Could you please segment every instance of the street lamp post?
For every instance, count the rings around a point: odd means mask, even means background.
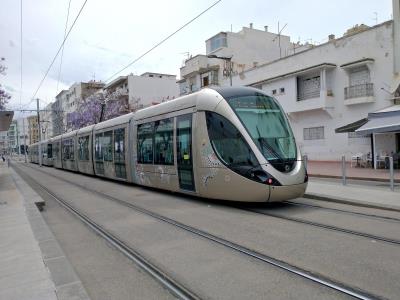
[[[228,71],[230,80],[230,86],[232,86],[232,57],[234,56],[226,57],[222,57],[215,55],[209,55],[206,57],[210,58],[214,58],[221,59],[229,63]]]

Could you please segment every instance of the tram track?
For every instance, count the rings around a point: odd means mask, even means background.
[[[158,220],[179,228],[185,231],[230,249],[267,264],[289,272],[316,283],[355,298],[358,299],[381,299],[380,297],[371,293],[347,285],[329,278],[323,275],[303,269],[294,265],[258,252],[238,244],[222,238],[207,232],[190,226],[148,210],[144,208],[96,190],[90,188],[69,180],[33,167],[28,165],[23,165],[39,172],[40,172],[77,187],[81,189],[112,201]],[[96,224],[66,201],[62,199],[65,203],[60,203],[67,209],[76,215],[92,228],[91,221],[95,224],[95,228],[99,229],[103,234],[107,234],[106,230],[100,227],[100,225]],[[55,194],[29,175],[24,173],[27,176],[52,197],[58,201],[60,197]],[[184,289],[183,297],[188,294],[189,298],[180,298],[183,299],[198,299],[195,295],[188,290]],[[117,240],[117,249],[121,246],[118,242],[118,238],[112,235],[111,238]],[[23,172],[19,166],[15,168]],[[127,246],[123,242],[119,241],[123,246]],[[129,250],[135,253],[134,249]],[[177,292],[171,291],[175,294]]]
[[[400,218],[389,217],[387,216],[377,215],[365,213],[358,212],[341,209],[336,208],[326,207],[323,206],[304,203],[300,203],[289,201],[285,201],[281,203],[287,204],[292,206],[296,206],[307,207],[317,209],[342,213],[358,216],[367,217],[375,219],[382,219],[380,220],[399,222],[400,224]],[[346,204],[341,204],[344,205]]]
[[[243,208],[243,210],[272,217],[289,221],[302,224],[309,225],[315,227],[329,230],[344,233],[369,239],[375,240],[392,244],[399,246],[400,244],[400,240],[392,239],[375,235],[362,232],[343,228],[335,226],[312,221],[310,221],[298,218],[271,213],[263,211],[264,210]]]
[[[114,235],[92,220],[86,215],[80,211],[75,207],[40,183],[31,176],[25,173],[23,174],[28,177],[41,189],[63,207],[105,240],[151,276],[165,288],[180,300],[199,300],[201,298],[184,286],[179,283],[165,272],[150,262],[141,254],[136,251]]]

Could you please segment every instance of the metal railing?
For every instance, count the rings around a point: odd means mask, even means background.
[[[348,99],[360,97],[374,96],[373,83],[363,83],[365,84],[360,84],[352,86],[347,87],[346,86],[344,90],[345,94],[345,99]]]
[[[297,97],[297,101],[300,101],[313,98],[319,98],[320,96],[320,89],[316,89],[314,90],[306,91],[299,93],[298,93]]]

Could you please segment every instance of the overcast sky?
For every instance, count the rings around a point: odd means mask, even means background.
[[[252,22],[255,28],[263,29],[266,24],[271,32],[277,32],[277,24],[287,24],[282,34],[289,35],[294,42],[300,41],[325,42],[330,33],[340,36],[350,27],[356,24],[376,25],[376,15],[378,23],[391,19],[392,9],[392,0],[281,0],[277,1],[259,0],[222,0],[220,3],[161,46],[119,75],[125,75],[132,73],[139,75],[147,71],[179,75],[179,69],[188,52],[193,55],[205,52],[205,40],[221,31],[237,31]],[[105,80],[168,35],[216,1],[172,0],[167,1],[89,0],[65,44],[59,91],[69,87],[72,83],[94,79]],[[29,103],[44,74],[63,40],[65,24],[69,0],[23,0],[23,75],[22,104]],[[8,107],[17,108],[20,104],[20,0],[0,0],[0,57],[5,57],[7,68],[7,76],[0,75],[0,82],[13,96]],[[57,81],[60,63],[59,57],[37,95],[44,104],[52,102],[57,93]],[[75,18],[85,0],[71,0],[69,27]],[[33,102],[29,107],[36,108]]]

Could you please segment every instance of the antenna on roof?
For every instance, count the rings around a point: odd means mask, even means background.
[[[375,25],[379,24],[378,23],[378,13],[376,12],[374,12],[375,18],[371,18],[374,20],[375,20]]]
[[[285,25],[281,28],[283,29],[280,29],[280,25],[278,20],[278,32],[277,36],[273,39],[273,43],[278,37],[278,43],[279,47],[280,59],[281,57],[281,47],[280,40],[281,34],[284,29],[288,24],[287,22]]]

